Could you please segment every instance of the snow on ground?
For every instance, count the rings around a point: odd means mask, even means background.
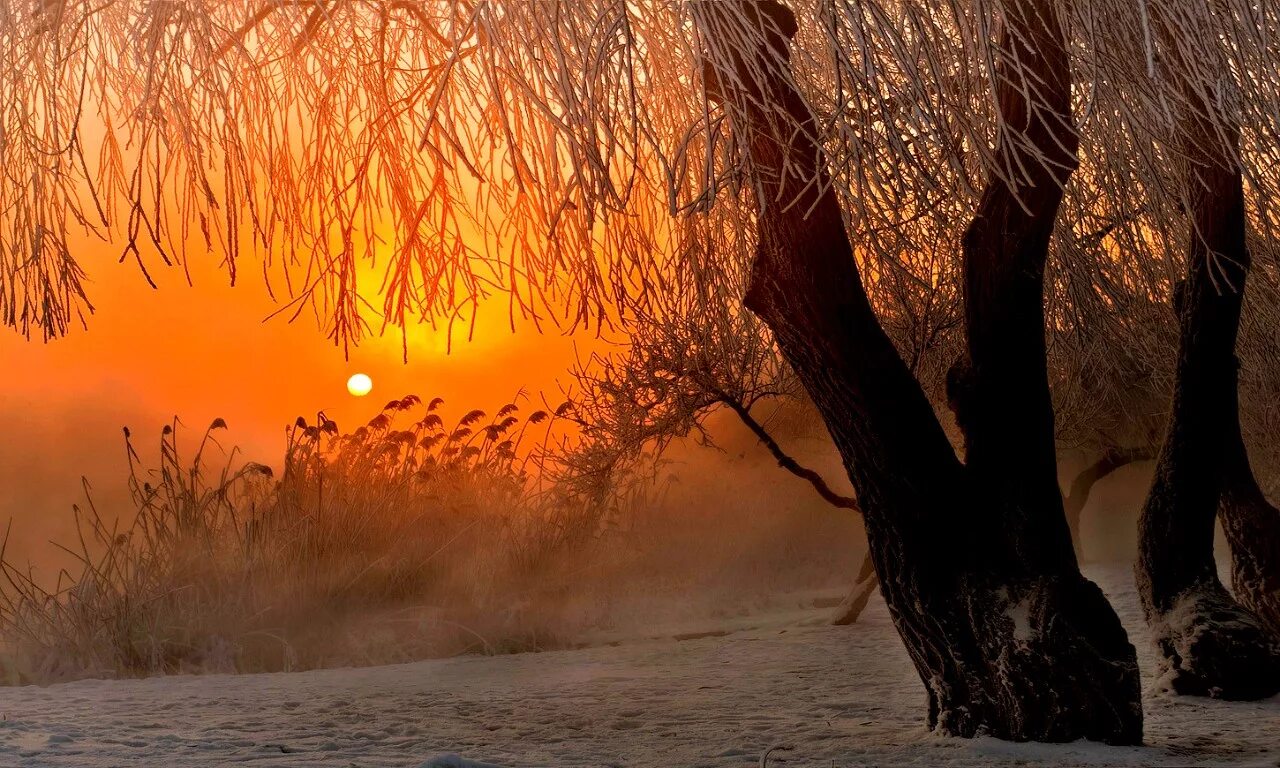
[[[581,650],[495,657],[468,657],[392,666],[285,674],[156,678],[136,681],[85,681],[53,687],[0,688],[0,766],[199,766],[241,763],[268,766],[466,766],[469,760],[505,766],[662,766],[683,768],[757,765],[768,749],[770,766],[915,766],[1138,765],[1280,766],[1280,701],[1233,703],[1147,695],[1147,747],[1113,748],[1095,744],[1046,745],[941,738],[925,732],[923,691],[878,597],[851,628],[817,625],[828,611],[814,608],[804,617],[766,617],[727,635],[642,640]],[[1092,570],[1117,605],[1143,658],[1145,680],[1151,681],[1151,656],[1140,620],[1127,565]]]

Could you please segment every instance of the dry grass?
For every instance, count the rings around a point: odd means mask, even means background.
[[[391,403],[366,426],[344,435],[321,414],[316,425],[300,420],[291,428],[282,473],[223,454],[214,437],[226,424],[217,419],[188,453],[181,449],[177,422],[162,431],[157,468],[146,470],[126,430],[133,509],[103,514],[91,501],[75,511],[80,539],[64,549],[75,557],[79,569],[62,571],[51,587],[7,558],[2,566],[7,580],[0,616],[7,646],[6,667],[11,681],[49,681],[86,676],[218,671],[287,670],[339,664],[381,662],[471,651],[497,652],[555,645],[556,638],[515,609],[517,587],[536,576],[540,584],[555,584],[552,563],[565,548],[587,551],[600,532],[592,510],[562,493],[539,487],[537,462],[557,419],[543,409],[524,414],[512,403],[492,416],[474,409],[455,421],[444,420],[438,399],[427,404],[411,396]]]

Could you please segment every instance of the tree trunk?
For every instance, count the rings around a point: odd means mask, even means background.
[[[1014,348],[1032,339],[1043,347],[1043,327],[1006,336],[989,314],[976,310],[970,320],[983,326],[971,342],[976,359],[970,442],[993,463],[1006,460],[1035,469],[1034,479],[1009,481],[996,478],[993,466],[971,474],[957,458],[927,399],[880,325],[864,290],[836,197],[829,184],[812,114],[789,77],[789,40],[796,32],[795,18],[777,2],[722,2],[697,5],[708,53],[704,72],[708,94],[724,102],[754,166],[759,242],[745,304],[767,324],[822,415],[858,493],[882,594],[927,691],[930,727],[947,734],[1056,741],[1087,738],[1115,744],[1141,741],[1140,689],[1134,652],[1120,623],[1098,588],[1080,576],[1074,562],[1054,476],[1043,456],[1052,456],[1052,417],[1035,376],[1018,361]],[[1038,414],[1032,425],[989,425],[993,393],[1008,388],[999,378],[1007,375],[1034,389],[1016,402]],[[998,233],[1001,222],[1019,223],[998,193],[983,200],[984,227],[1034,250],[1046,244],[1050,226],[1037,219],[1035,233]],[[997,263],[986,296],[1002,302],[1011,282],[1023,286],[1016,264]],[[1063,48],[1056,21],[1048,40],[1039,28],[1019,30],[1038,47]],[[1033,457],[1022,459],[994,442],[1001,438],[1050,441],[1025,448]],[[1010,322],[1033,323],[1042,314],[1019,295]],[[1043,26],[1044,18],[1026,13],[1016,21]]]
[[[1008,29],[999,45],[1008,52],[998,68],[997,95],[1002,125],[998,135],[997,158],[1004,167],[994,170],[963,241],[964,289],[968,357],[951,371],[951,403],[964,436],[966,464],[976,482],[992,491],[1005,507],[1002,517],[1025,562],[1036,563],[1052,573],[1077,569],[1058,484],[1053,410],[1047,372],[1043,286],[1049,243],[1067,179],[1078,164],[1075,154],[1078,144],[1070,113],[1070,70],[1062,26],[1051,4],[1020,0],[1009,5]],[[1031,98],[1024,88],[1035,88],[1037,98]]]
[[[1155,477],[1139,521],[1139,558],[1136,573],[1144,610],[1162,658],[1162,668],[1172,688],[1178,693],[1236,699],[1257,699],[1280,691],[1280,647],[1252,613],[1236,602],[1219,581],[1213,554],[1214,524],[1228,473],[1239,482],[1239,462],[1248,463],[1239,435],[1236,345],[1245,280],[1249,269],[1242,174],[1233,156],[1238,137],[1223,138],[1214,105],[1206,102],[1198,89],[1188,86],[1180,150],[1187,162],[1189,211],[1192,221],[1186,276],[1174,292],[1180,335],[1170,422],[1157,462]],[[1243,489],[1238,482],[1226,511],[1241,517]],[[1171,59],[1186,72],[1193,71],[1171,44]]]
[[[1232,580],[1236,599],[1258,617],[1273,635],[1280,635],[1280,512],[1267,501],[1252,470],[1241,431],[1236,404],[1231,403],[1236,415],[1223,456],[1223,493],[1219,511],[1219,518],[1232,553]]]
[[[874,562],[869,551],[861,567],[853,589],[837,608],[830,623],[836,626],[847,626],[856,623],[879,584],[874,568]]]

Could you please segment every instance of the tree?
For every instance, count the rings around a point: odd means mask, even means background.
[[[1082,454],[1087,464],[1063,487],[1064,508],[1077,553],[1083,555],[1082,514],[1096,484],[1112,473],[1131,464],[1153,460],[1165,415],[1163,404],[1170,377],[1168,351],[1177,341],[1168,329],[1169,312],[1159,284],[1140,275],[1125,260],[1112,257],[1105,246],[1118,223],[1110,220],[1100,226],[1075,211],[1067,212],[1086,227],[1086,236],[1059,239],[1051,272],[1048,308],[1049,321],[1050,369],[1059,450]]]
[[[1051,410],[1045,359],[1042,281],[1050,234],[1074,152],[1064,22],[1054,12],[1014,2],[998,50],[1004,83],[998,88],[1002,166],[1027,175],[1014,182],[994,173],[964,242],[968,356],[949,381],[958,422],[965,435],[967,463],[959,463],[927,400],[884,332],[866,296],[836,195],[831,191],[813,114],[790,76],[790,41],[798,31],[794,15],[776,3],[706,6],[707,90],[725,103],[753,163],[759,242],[744,303],[772,329],[780,347],[828,425],[858,492],[883,593],[928,693],[931,727],[968,736],[984,730],[1004,738],[1058,740],[1086,737],[1118,744],[1141,740],[1140,688],[1134,651],[1108,602],[1078,571],[1057,488]]]
[[[1221,504],[1225,526],[1233,531],[1233,546],[1242,547],[1241,531],[1253,526],[1271,533],[1271,544],[1280,525],[1275,509],[1260,500],[1240,428],[1236,348],[1246,279],[1250,268],[1243,176],[1239,161],[1239,128],[1220,115],[1217,100],[1205,87],[1204,61],[1217,68],[1224,64],[1215,35],[1191,36],[1176,33],[1211,29],[1207,13],[1165,14],[1156,15],[1162,43],[1163,64],[1183,89],[1175,136],[1185,166],[1185,198],[1191,219],[1186,276],[1173,295],[1180,333],[1171,417],[1140,523],[1139,591],[1174,689],[1183,693],[1250,699],[1268,697],[1280,690],[1280,639],[1268,632],[1255,615],[1235,601],[1219,581],[1212,551],[1214,521]]]
[[[809,485],[837,514],[862,513],[855,498],[833,488],[833,483],[786,446],[788,434],[800,430],[808,438],[813,423],[829,439],[816,412],[765,326],[752,313],[742,311],[729,300],[705,295],[701,283],[674,284],[628,318],[626,338],[618,352],[594,355],[574,369],[573,418],[581,433],[562,451],[563,481],[606,491],[618,481],[645,471],[650,462],[662,456],[673,439],[692,437],[712,447],[717,440],[707,422],[716,414],[727,413],[747,429],[783,470]],[[934,244],[890,265],[868,285],[868,293],[885,328],[906,363],[938,408],[941,404],[945,372],[958,347],[961,316],[954,245],[937,236],[919,241]],[[878,584],[869,556],[860,568],[850,595],[832,619],[837,625],[854,624]],[[681,248],[712,249],[720,247],[731,228],[711,217],[688,230]],[[724,275],[711,283],[734,285],[733,275]],[[740,295],[746,286],[735,286],[731,295]]]

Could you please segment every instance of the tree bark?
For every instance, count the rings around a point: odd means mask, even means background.
[[[1188,163],[1188,200],[1192,226],[1185,279],[1176,287],[1174,304],[1181,328],[1170,420],[1158,458],[1155,477],[1139,521],[1139,559],[1136,570],[1139,593],[1161,657],[1164,675],[1174,692],[1234,699],[1257,699],[1280,691],[1280,647],[1253,614],[1235,601],[1220,582],[1213,556],[1214,523],[1221,501],[1227,500],[1227,517],[1244,517],[1248,489],[1240,482],[1248,464],[1239,430],[1236,346],[1245,280],[1250,266],[1241,170],[1233,155],[1239,136],[1223,137],[1215,106],[1202,97],[1200,90],[1187,85],[1179,150]],[[1169,45],[1173,62],[1184,72],[1195,71],[1179,59],[1178,46]],[[1237,482],[1224,497],[1228,476]]]
[[[1280,512],[1266,499],[1251,468],[1239,421],[1237,403],[1231,403],[1237,416],[1232,423],[1227,446],[1223,456],[1223,493],[1218,515],[1232,554],[1232,581],[1236,599],[1259,618],[1273,635],[1280,635]]]
[[[745,304],[767,324],[822,415],[858,493],[882,593],[928,694],[929,725],[937,731],[966,737],[984,733],[1007,739],[1061,741],[1085,738],[1113,743],[1139,743],[1142,719],[1136,656],[1120,623],[1098,588],[1080,576],[1071,549],[1054,476],[1043,456],[1052,456],[1052,417],[1034,375],[1016,360],[1016,347],[1034,338],[1043,347],[1043,326],[1005,338],[990,314],[976,307],[977,345],[970,442],[992,463],[1011,457],[996,439],[1049,440],[1029,447],[1035,480],[999,480],[990,469],[972,473],[960,463],[920,387],[885,334],[867,298],[834,192],[830,188],[812,114],[789,76],[789,40],[797,31],[794,17],[777,2],[722,2],[697,5],[709,50],[704,74],[709,95],[723,101],[754,166],[759,241]],[[986,424],[995,393],[1007,388],[1003,375],[1036,389],[1017,402],[1038,413],[1035,425]],[[1031,11],[1027,0],[1019,17],[1024,40],[1059,50],[1064,46],[1058,25]],[[1001,302],[1019,267],[999,260],[984,298]],[[983,206],[989,230],[1019,223],[994,192]],[[1037,219],[1034,233],[1006,233],[1030,251],[1045,246],[1051,225]],[[1043,316],[1019,294],[1013,320],[1024,324]]]
[[[1051,3],[1019,0],[1008,5],[1007,29],[1000,44],[1006,55],[998,69],[996,90],[1001,120],[997,149],[998,162],[963,241],[965,307],[968,356],[951,375],[951,400],[965,440],[965,462],[976,481],[993,490],[1006,507],[1003,518],[1025,561],[1039,563],[1049,572],[1063,572],[1077,568],[1058,484],[1053,410],[1047,371],[1043,287],[1049,244],[1066,181],[1077,165],[1078,138],[1071,121],[1070,68],[1062,23]]]

